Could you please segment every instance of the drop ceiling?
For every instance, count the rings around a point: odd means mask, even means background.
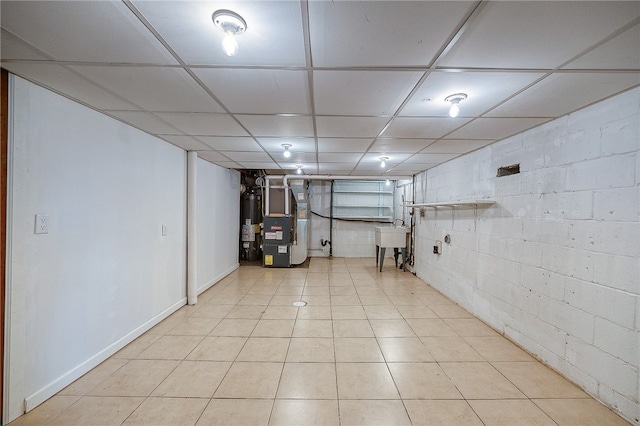
[[[287,1],[1,1],[1,66],[13,73],[178,146],[225,168],[293,171],[299,163],[307,174],[339,174],[389,177],[413,174],[640,85],[640,2],[634,1],[320,1],[313,0]],[[221,8],[237,12],[247,21],[247,32],[237,37],[239,54],[227,58],[220,45],[224,34],[212,24],[211,14]],[[446,96],[460,92],[468,94],[458,118],[449,118]],[[291,144],[292,157],[284,159],[282,144]],[[388,157],[386,169],[379,168],[380,156]]]

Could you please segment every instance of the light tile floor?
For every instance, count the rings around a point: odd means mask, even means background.
[[[376,271],[373,258],[312,258],[308,269],[269,269],[245,265],[201,295],[197,305],[184,307],[39,407],[12,423],[16,425],[243,425],[406,425],[622,425],[628,423],[410,273],[400,272],[389,262],[382,273]],[[291,305],[296,300],[308,301],[308,306],[298,308]]]

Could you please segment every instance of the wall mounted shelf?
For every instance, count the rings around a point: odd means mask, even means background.
[[[408,207],[422,208],[423,207],[445,207],[468,206],[488,206],[496,203],[492,200],[472,200],[470,201],[459,201],[441,202],[425,203],[421,203],[403,204],[403,206]]]

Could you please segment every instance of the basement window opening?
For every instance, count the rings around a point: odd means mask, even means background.
[[[516,164],[512,165],[498,168],[497,173],[497,177],[501,177],[510,175],[519,174],[520,172],[520,164]]]

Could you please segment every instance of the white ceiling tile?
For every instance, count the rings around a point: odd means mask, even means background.
[[[365,116],[382,115],[393,115],[417,83],[423,74],[422,72],[360,71],[315,71],[313,76],[315,99],[315,113],[322,115],[361,115]]]
[[[448,161],[453,158],[457,157],[461,154],[453,153],[455,154],[426,154],[420,153],[412,156],[407,159],[404,163],[413,164],[431,164],[442,163]]]
[[[401,111],[400,116],[418,116],[447,117],[452,103],[445,101],[446,96],[458,93],[464,93],[468,98],[460,102],[460,117],[469,117],[481,114],[501,102],[515,92],[520,90],[544,75],[543,73],[481,72],[435,72],[430,74],[420,87]]]
[[[191,151],[206,150],[210,149],[206,145],[194,138],[190,136],[181,135],[157,135],[162,139],[187,151]]]
[[[318,138],[318,152],[358,152],[365,151],[371,144],[373,140],[372,138],[357,139],[355,138]]]
[[[397,117],[392,121],[390,125],[385,131],[383,137],[400,138],[436,139],[441,137],[470,121],[470,118],[454,118],[408,117]]]
[[[65,67],[57,65],[43,63],[21,62],[10,62],[6,63],[2,63],[2,67],[6,69],[10,72],[36,82],[43,86],[64,94],[68,97],[98,109],[109,109],[134,110],[139,108],[124,99],[98,86],[77,73]]]
[[[199,136],[196,138],[215,150],[220,151],[263,151],[263,149],[257,144],[253,138],[249,137],[223,137]]]
[[[37,48],[58,60],[116,63],[178,64],[173,57],[129,10],[123,2],[104,1],[2,1],[2,26]]]
[[[283,170],[288,170],[292,173],[296,172],[299,165],[302,166],[302,171],[308,174],[311,170],[315,171],[316,167],[315,161],[306,162],[302,161],[296,162],[279,162],[278,164]]]
[[[389,119],[384,117],[335,117],[320,116],[316,118],[318,137],[325,137],[350,138],[353,137],[374,137],[378,135]]]
[[[280,169],[280,167],[274,162],[262,162],[244,161],[240,161],[238,162],[243,168],[248,169],[257,169],[255,170],[264,169]]]
[[[322,152],[318,154],[318,160],[321,162],[327,162],[340,163],[351,162],[354,164],[359,161],[363,154],[359,152],[349,153],[350,152],[330,153],[322,153]]]
[[[354,163],[321,163],[319,167],[319,173],[342,174],[348,175],[351,171],[355,165]]]
[[[564,69],[640,69],[640,23],[631,28],[616,37],[566,65]]]
[[[307,114],[311,112],[308,93],[309,89],[306,71],[259,69],[193,69],[195,73],[214,94],[232,113],[247,114],[257,113],[280,114],[290,113],[301,114]]]
[[[430,145],[421,151],[421,153],[441,153],[445,154],[450,153],[458,153],[460,154],[469,152],[490,144],[496,140],[476,140],[444,139],[436,142]]]
[[[571,73],[569,74],[554,74],[550,76],[501,105],[486,115],[490,117],[555,117],[567,114],[603,98],[640,84],[640,73],[619,74],[609,73]],[[585,90],[586,86],[590,90]]]
[[[207,152],[198,152],[198,155],[202,158],[212,163],[225,168],[230,169],[240,169],[243,167],[238,164],[234,162],[228,161],[216,161],[208,160],[205,155],[204,157],[202,154]]]
[[[140,10],[145,17],[187,64],[225,64],[305,66],[305,58],[300,3],[291,1],[224,1],[210,2],[188,1],[134,1],[134,5]],[[229,9],[241,15],[247,24],[246,32],[236,37],[240,50],[235,57],[227,57],[220,46],[225,34],[212,23],[212,13],[220,9]]]
[[[373,169],[378,169],[382,171],[390,169],[396,165],[406,160],[411,154],[409,153],[385,153],[383,156],[379,153],[373,153],[369,152],[364,154],[358,166],[358,169],[366,170]],[[380,167],[381,162],[380,157],[382,156],[389,157],[385,160],[386,164],[385,168]]]
[[[297,153],[293,153],[291,157],[285,158],[282,156],[280,151],[276,152],[269,152],[273,157],[280,165],[285,164],[301,164],[316,163],[316,153],[303,153],[301,152]]]
[[[207,151],[197,151],[197,153],[199,157],[211,162],[215,163],[220,162],[230,162],[229,158],[221,153],[214,151],[209,150]]]
[[[328,1],[310,1],[309,6],[309,20],[312,55],[315,66],[381,66],[426,65],[430,63],[440,48],[452,34],[451,29],[460,23],[473,5],[473,2],[424,2],[408,1],[404,2]]]
[[[263,152],[249,152],[229,151],[225,151],[224,155],[232,160],[240,163],[245,162],[267,162],[272,161],[271,157],[267,153]]]
[[[140,111],[105,111],[109,114],[137,128],[153,134],[162,134],[167,135],[172,134],[181,135],[182,132],[173,127],[152,113]]]
[[[441,62],[439,66],[463,67],[554,69],[638,17],[640,11],[637,2],[617,1],[577,1],[539,2],[497,1],[488,2],[457,43]]]
[[[432,139],[402,139],[382,138],[376,140],[369,150],[371,152],[376,152],[380,153],[389,152],[403,152],[416,153],[435,141]]]
[[[236,116],[247,129],[256,137],[313,137],[313,126],[311,117],[307,116],[280,116],[258,115],[238,115]]]
[[[397,174],[401,172],[406,173],[412,175],[428,169],[441,163],[411,163],[405,162],[400,164],[399,164],[392,169],[392,172]]]
[[[269,138],[261,137],[257,139],[267,151],[283,153],[284,149],[281,145],[286,144],[291,145],[288,150],[292,153],[304,152],[311,153],[315,153],[315,140],[312,138]]]
[[[157,113],[156,115],[180,130],[191,135],[214,136],[246,136],[247,134],[230,115],[222,114],[196,113]]]
[[[121,97],[149,111],[165,112],[174,111],[201,112],[223,112],[223,110],[183,69],[173,68],[147,67],[115,67],[75,66],[71,67],[93,81],[97,81],[109,87]]]
[[[45,60],[52,59],[35,48],[16,36],[2,28],[0,31],[1,45],[0,54],[3,61],[14,59],[31,60]]]
[[[550,120],[543,118],[479,118],[448,135],[449,138],[464,139],[473,139],[471,138],[500,140],[502,139],[524,131]]]

